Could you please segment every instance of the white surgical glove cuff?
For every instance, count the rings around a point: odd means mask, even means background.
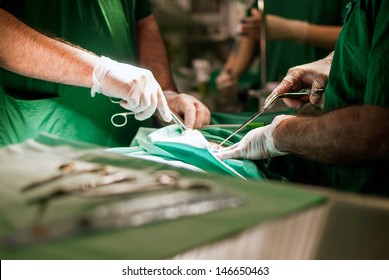
[[[265,145],[267,150],[272,157],[283,156],[281,155],[285,155],[288,153],[279,150],[275,147],[274,142],[273,133],[278,124],[282,121],[289,118],[295,117],[296,116],[288,115],[280,115],[276,117],[275,117],[272,122],[264,132],[265,136]]]
[[[92,72],[93,85],[91,89],[91,96],[93,97],[97,94],[95,93],[101,92],[101,82],[111,67],[116,61],[112,60],[111,59],[107,57],[101,56],[94,68],[93,73]]]

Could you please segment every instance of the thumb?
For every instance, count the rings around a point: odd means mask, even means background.
[[[312,85],[311,92],[312,90],[312,92],[309,97],[310,101],[312,104],[316,104],[319,103],[325,90],[326,84],[327,82],[325,77],[320,77],[322,78],[315,79]]]
[[[157,93],[157,109],[161,116],[164,121],[169,123],[172,121],[172,117],[171,112],[168,105],[162,90],[159,86]]]

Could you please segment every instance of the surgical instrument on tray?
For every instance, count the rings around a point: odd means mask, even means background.
[[[131,194],[135,194],[161,190],[181,190],[198,189],[211,190],[212,185],[209,181],[201,180],[182,180],[178,172],[171,170],[161,170],[156,172],[153,176],[144,177],[136,176],[131,173],[120,171],[116,173],[105,175],[98,179],[89,179],[78,184],[59,186],[53,191],[42,196],[33,198],[30,202],[43,204],[55,198],[70,194],[76,194],[85,197],[100,197],[120,195]]]
[[[171,170],[159,170],[150,178],[145,179],[124,184],[114,184],[108,185],[103,188],[96,188],[90,189],[84,192],[80,192],[79,194],[84,197],[99,197],[120,195],[142,193],[151,191],[166,190],[185,190],[196,189],[211,190],[212,186],[211,182],[199,179],[193,180],[184,179],[180,178],[180,174],[178,172]]]
[[[187,216],[192,216],[204,214],[224,209],[236,208],[245,203],[245,199],[230,193],[222,191],[211,192],[195,189],[183,190],[173,193],[149,195],[118,202],[114,202],[99,206],[78,217],[72,219],[60,221],[48,225],[38,224],[29,229],[22,230],[18,232],[5,236],[0,236],[0,245],[8,247],[16,247],[35,244],[59,239],[68,238],[92,231],[101,230],[109,230],[130,227],[135,227],[158,222],[173,220]]]
[[[78,170],[77,171],[76,165],[73,161],[68,163],[62,164],[58,167],[58,171],[60,171],[60,173],[45,179],[35,182],[33,182],[27,185],[21,189],[22,193],[36,188],[37,187],[42,186],[46,184],[65,177],[69,175],[73,175],[85,173],[105,173],[106,171],[106,166],[104,165],[93,166],[89,168],[85,168]]]
[[[309,90],[311,89],[306,89],[299,92],[295,92],[285,93],[279,95],[275,95],[271,98],[267,100],[262,108],[256,113],[251,117],[236,130],[216,147],[216,151],[217,150],[230,139],[258,117],[262,114],[279,98],[294,98],[302,96],[308,96],[313,93],[322,92],[324,92],[324,89],[318,89],[314,91]]]

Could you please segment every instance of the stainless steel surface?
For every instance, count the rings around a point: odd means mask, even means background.
[[[314,259],[329,260],[368,260],[389,259],[389,199],[372,197],[339,192],[323,188],[309,187],[329,196],[328,203],[281,218],[263,223],[227,239],[214,242],[174,256],[173,259],[213,259],[217,260],[226,259],[304,260]]]

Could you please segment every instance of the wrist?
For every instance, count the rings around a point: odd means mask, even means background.
[[[179,93],[177,91],[173,90],[163,90],[163,93],[166,99],[170,99],[169,98],[177,96]]]
[[[280,134],[280,129],[285,122],[283,122],[287,119],[294,118],[296,117],[292,115],[278,115],[269,126],[269,130],[265,131],[266,141],[266,145],[269,152],[273,157],[284,155],[288,154],[288,152],[283,151],[283,149],[280,150],[279,143],[278,139],[281,139]]]
[[[103,79],[110,68],[116,61],[114,61],[107,57],[101,56],[95,63],[92,75],[93,84],[91,88],[91,96],[94,97],[96,93],[101,92],[101,84]]]
[[[308,39],[309,31],[309,24],[307,21],[293,20],[288,20],[288,26],[290,39],[301,43],[306,43]]]

